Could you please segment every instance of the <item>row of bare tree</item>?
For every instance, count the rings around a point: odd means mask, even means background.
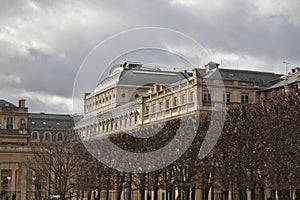
[[[254,103],[235,105],[228,107],[225,124],[217,143],[207,156],[201,159],[198,155],[207,130],[210,125],[211,113],[204,112],[199,115],[185,117],[166,122],[157,134],[148,138],[140,138],[134,137],[134,133],[130,134],[121,133],[110,136],[110,140],[120,147],[128,151],[141,153],[154,151],[166,145],[174,139],[178,126],[183,126],[187,138],[192,130],[197,130],[197,134],[189,148],[178,160],[164,168],[150,173],[127,173],[115,170],[103,164],[88,153],[79,139],[72,134],[63,141],[55,143],[34,143],[32,147],[33,155],[28,161],[27,165],[30,169],[32,182],[36,192],[36,197],[58,195],[63,199],[76,196],[85,192],[99,200],[101,192],[103,198],[109,199],[110,192],[114,191],[121,200],[121,194],[125,191],[125,199],[131,200],[132,191],[139,191],[140,199],[146,199],[148,191],[154,191],[154,200],[159,199],[158,190],[163,189],[166,200],[175,199],[175,188],[181,195],[178,197],[186,200],[195,199],[195,191],[201,188],[203,192],[203,199],[208,199],[209,190],[220,192],[222,200],[227,200],[230,194],[234,194],[233,199],[243,200],[247,198],[246,191],[251,190],[251,200],[264,200],[266,188],[272,189],[272,198],[275,198],[275,190],[279,199],[291,199],[300,188],[300,97],[298,93],[293,93],[282,96],[273,96]],[[145,128],[141,128],[138,132],[157,130],[157,125]],[[111,159],[129,159],[125,156],[121,158],[112,156]],[[93,141],[89,145],[97,145],[97,142]],[[96,196],[93,191],[97,191]]]

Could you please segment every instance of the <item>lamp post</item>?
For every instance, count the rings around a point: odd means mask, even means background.
[[[285,63],[286,69],[286,75],[288,72],[288,66],[290,63],[286,61],[283,61],[284,65]]]

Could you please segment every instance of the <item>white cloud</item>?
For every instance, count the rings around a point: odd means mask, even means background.
[[[300,15],[299,11],[300,7],[300,1],[298,0],[284,0],[286,1],[278,0],[254,0],[254,4],[261,15],[269,17],[277,17],[284,16],[288,18],[289,22],[290,22],[296,25],[299,25],[300,21]]]
[[[173,0],[169,3],[171,3],[171,5],[178,5],[191,6],[197,4],[197,0]]]
[[[73,112],[73,102],[72,98],[69,98],[56,95],[42,93],[40,92],[36,92],[23,90],[19,95],[26,99],[31,99],[31,101],[35,101],[41,103],[44,107],[44,109],[51,111],[53,111],[71,113]]]
[[[264,71],[274,72],[275,70],[273,65],[268,63],[267,61],[262,58],[257,58],[252,56],[248,54],[237,53],[227,52],[218,52],[213,54],[213,60],[221,65],[222,68],[235,69],[251,70]]]
[[[13,84],[13,85],[21,83],[21,77],[15,74],[0,74],[0,83],[5,84]]]

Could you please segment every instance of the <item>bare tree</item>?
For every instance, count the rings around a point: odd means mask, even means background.
[[[71,130],[66,130],[64,139],[62,141],[33,143],[31,144],[32,156],[29,157],[27,161],[27,166],[33,176],[33,180],[35,180],[35,183],[40,183],[41,190],[45,191],[41,194],[45,198],[51,199],[51,198],[56,196],[57,198],[64,199],[71,196],[75,189],[78,184],[78,177],[83,175],[80,172],[80,168],[82,168],[85,163],[83,157],[86,153],[85,149],[81,142]]]

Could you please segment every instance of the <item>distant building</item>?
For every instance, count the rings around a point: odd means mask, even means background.
[[[68,115],[55,114],[35,113],[29,113],[28,118],[28,131],[30,135],[31,141],[32,142],[51,142],[60,141],[64,139],[66,133],[65,132],[74,126],[74,121],[72,116]]]
[[[278,79],[274,80],[272,85],[266,88],[261,92],[266,95],[266,96],[276,94],[281,94],[296,91],[300,89],[300,67],[295,67],[292,71],[291,73],[281,76]]]

